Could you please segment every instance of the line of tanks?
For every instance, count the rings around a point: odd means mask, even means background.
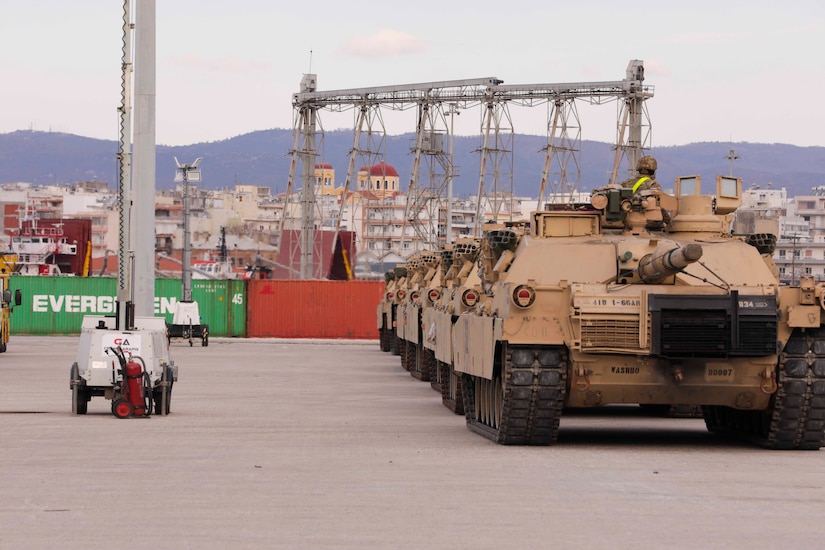
[[[771,257],[776,239],[772,234],[731,235],[732,214],[741,202],[741,179],[718,176],[715,195],[702,193],[699,177],[677,178],[673,197],[655,188],[639,192],[617,185],[593,191],[589,204],[548,205],[525,222],[486,224],[481,238],[462,238],[438,251],[418,253],[386,275],[386,292],[377,312],[381,350],[400,356],[402,366],[418,379],[430,382],[450,411],[464,415],[469,429],[501,444],[549,445],[557,442],[560,419],[565,409],[634,403],[651,407],[690,407],[700,411],[711,433],[744,439],[770,449],[819,449],[825,440],[825,329],[822,324],[825,284],[803,276],[797,287],[781,286]]]

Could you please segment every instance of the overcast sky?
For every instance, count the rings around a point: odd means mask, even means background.
[[[291,97],[305,72],[317,72],[320,90],[496,76],[509,84],[578,82],[622,80],[629,59],[644,59],[647,84],[655,85],[655,97],[648,102],[655,147],[705,141],[776,143],[825,147],[825,1],[728,0],[679,2],[594,0],[562,3],[547,0],[458,2],[423,0],[406,3],[367,1],[157,0],[157,144],[180,145],[219,140],[258,130],[292,127]],[[103,139],[117,139],[120,75],[122,4],[119,0],[0,0],[0,134],[21,129],[56,131]],[[583,139],[611,141],[615,133],[616,107],[579,105]],[[545,134],[545,108],[513,116],[517,133]],[[415,130],[412,111],[391,118],[386,131],[394,135]],[[352,115],[321,114],[324,129],[351,127]],[[461,133],[473,134],[479,118],[463,116]]]

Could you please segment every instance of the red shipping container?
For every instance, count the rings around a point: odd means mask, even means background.
[[[376,310],[384,291],[384,281],[272,280],[248,280],[247,293],[247,337],[358,339],[377,339]]]

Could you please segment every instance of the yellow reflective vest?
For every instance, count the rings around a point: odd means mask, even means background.
[[[634,185],[633,184],[632,191],[633,193],[637,192],[637,191],[641,185],[642,185],[646,182],[651,180],[651,178],[646,176],[645,176],[638,179]]]

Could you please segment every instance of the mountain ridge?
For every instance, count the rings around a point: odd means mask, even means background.
[[[742,178],[745,189],[752,186],[786,188],[789,196],[808,195],[813,187],[825,185],[825,147],[782,144],[699,142],[685,145],[654,147],[650,153],[659,161],[658,179],[666,190],[676,176],[699,175],[706,181],[714,181],[716,176],[730,174],[729,150],[734,150],[739,159],[734,161],[733,174]],[[183,163],[203,156],[201,189],[231,188],[236,184],[267,186],[274,193],[285,192],[294,140],[291,129],[271,129],[256,131],[217,141],[178,146],[157,145],[157,189],[169,189],[174,186],[175,156]],[[117,141],[84,137],[66,133],[19,130],[0,135],[0,183],[25,182],[40,185],[56,184],[67,185],[83,181],[105,181],[114,189],[117,179]],[[515,193],[521,196],[537,197],[544,160],[545,136],[514,134],[512,167]],[[479,136],[455,136],[454,156],[458,172],[453,183],[456,196],[475,196],[479,183]],[[581,191],[587,191],[605,184],[614,156],[611,145],[603,142],[581,141]],[[358,167],[384,160],[395,167],[401,176],[401,188],[407,189],[413,158],[409,152],[413,144],[414,134],[385,136],[385,157],[371,156],[357,157]],[[350,130],[325,131],[317,161],[331,163],[336,170],[337,186],[345,180],[353,138]],[[485,185],[489,185],[489,173],[485,178]]]

